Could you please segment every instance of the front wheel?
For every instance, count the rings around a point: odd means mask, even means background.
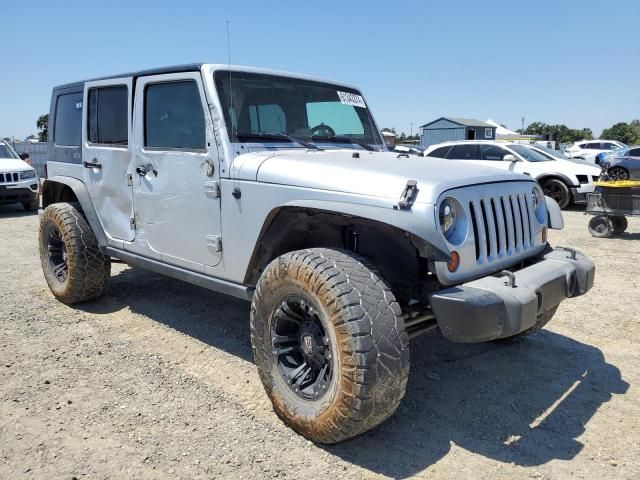
[[[42,214],[39,232],[40,258],[44,276],[51,291],[57,299],[64,303],[71,304],[96,299],[103,295],[109,283],[111,264],[108,256],[103,255],[93,232],[81,213],[74,205],[67,203],[55,203],[47,207]]]
[[[38,210],[39,206],[38,196],[36,198],[30,201],[24,202],[22,202],[22,205],[25,211],[29,211],[29,212]]]
[[[544,195],[553,199],[557,202],[561,209],[568,207],[571,202],[571,193],[568,186],[562,181],[558,179],[553,178],[545,181],[542,184]]]
[[[398,303],[387,285],[363,258],[347,252],[328,249],[308,249],[285,254],[270,263],[262,275],[255,290],[251,310],[251,338],[255,361],[261,380],[278,416],[296,431],[311,440],[322,443],[335,443],[355,436],[376,426],[393,414],[404,395],[409,371],[409,355],[408,340]]]

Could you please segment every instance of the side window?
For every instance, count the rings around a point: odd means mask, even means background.
[[[434,150],[427,155],[427,156],[441,158],[447,158],[447,153],[451,147],[449,146],[445,146],[447,147],[441,147]]]
[[[621,147],[616,144],[608,142],[605,142],[603,148],[606,150],[612,150],[620,148]]]
[[[253,105],[249,106],[249,112],[251,133],[286,133],[286,120],[284,111],[278,104],[271,104],[269,105]]]
[[[480,148],[481,153],[480,158],[481,160],[498,161],[502,161],[505,155],[509,153],[508,151],[498,146],[494,145],[481,145]]]
[[[586,143],[581,143],[583,144],[579,144],[578,147],[581,149],[587,149],[588,147]]]
[[[205,118],[198,87],[194,80],[152,84],[148,85],[145,90],[144,118],[145,147],[160,149],[178,149],[201,150],[206,148]]]
[[[633,148],[628,151],[627,155],[630,156],[636,157],[640,157],[640,148]]]
[[[475,160],[479,159],[477,151],[477,145],[469,144],[463,144],[461,145],[454,145],[449,152],[447,157],[448,159],[469,160]]]
[[[593,143],[590,143],[586,144],[586,149],[593,150],[598,150],[602,149],[601,143],[597,142]]]
[[[54,124],[54,144],[62,146],[80,146],[82,133],[82,115],[83,93],[79,92],[77,93],[67,94],[58,96],[56,103],[56,108]]]
[[[94,88],[89,91],[88,100],[88,139],[90,143],[108,145],[128,145],[128,92],[126,86],[115,86],[113,87],[106,87]]]

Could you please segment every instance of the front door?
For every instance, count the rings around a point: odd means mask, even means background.
[[[151,257],[160,257],[163,261],[195,270],[204,270],[204,266],[216,266],[221,258],[221,237],[218,156],[215,142],[212,138],[212,126],[200,74],[195,72],[140,77],[136,83],[134,122],[134,149],[130,172],[134,178],[134,207],[137,244],[142,238]]]
[[[132,79],[123,78],[89,82],[85,84],[83,103],[85,108],[82,123],[82,156],[84,168],[84,180],[103,227],[111,244],[114,239],[130,241],[135,237],[131,222],[132,213],[132,187],[127,175],[132,153],[131,136],[131,117]]]

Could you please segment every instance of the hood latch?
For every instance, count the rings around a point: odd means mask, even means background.
[[[398,202],[398,207],[402,210],[409,210],[414,203],[418,193],[417,184],[417,180],[408,180],[404,189]]]

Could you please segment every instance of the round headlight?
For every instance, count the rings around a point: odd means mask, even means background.
[[[440,203],[439,214],[439,219],[440,227],[443,233],[447,238],[450,236],[454,229],[456,221],[456,211],[454,202],[450,198],[446,198]]]

